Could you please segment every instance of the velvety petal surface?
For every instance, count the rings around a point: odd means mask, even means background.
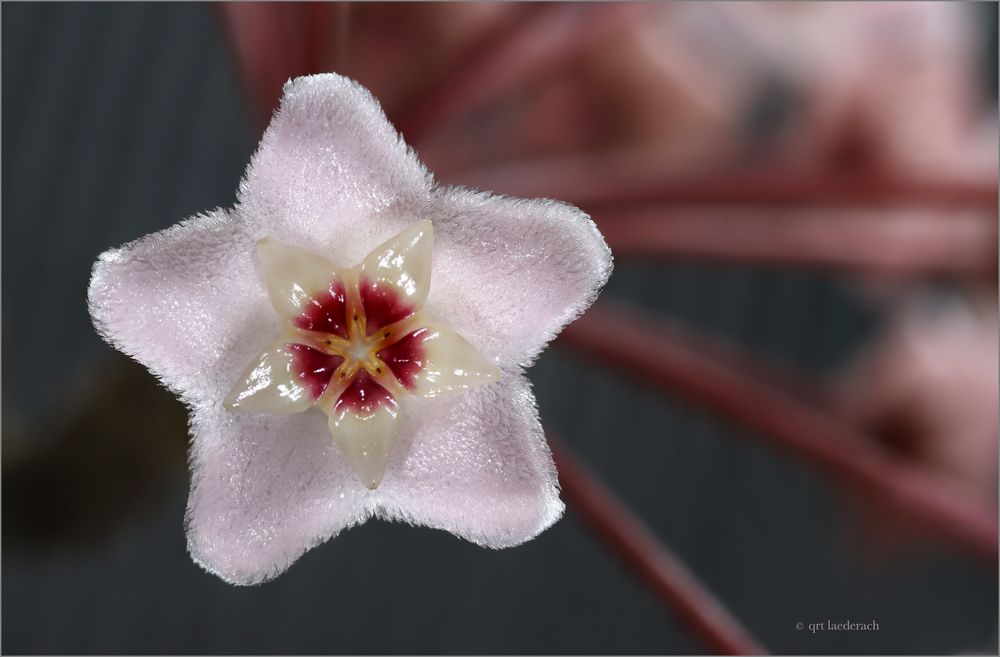
[[[233,584],[255,584],[280,574],[305,551],[369,516],[363,505],[366,490],[329,435],[326,416],[317,409],[292,415],[231,413],[219,407],[195,412],[192,425],[195,442],[192,452],[193,479],[187,514],[188,545],[191,555],[200,565]]]
[[[534,397],[525,378],[519,375],[504,374],[499,382],[452,395],[432,398],[407,397],[401,404],[400,422],[408,429],[400,436],[381,486],[367,495],[366,505],[375,515],[445,530],[486,547],[501,548],[520,544],[544,530],[560,517],[565,506],[559,499],[556,471],[538,419]]]
[[[196,561],[232,583],[251,584],[276,576],[307,549],[373,514],[444,529],[482,545],[497,548],[523,543],[553,523],[562,513],[556,476],[527,380],[518,373],[565,324],[589,306],[611,272],[611,254],[588,216],[571,206],[548,200],[523,201],[460,189],[440,190],[399,137],[367,90],[341,76],[325,75],[293,80],[242,181],[236,209],[200,216],[103,254],[94,269],[88,299],[95,324],[107,340],[144,364],[192,406],[192,488],[187,516],[189,548]],[[289,318],[297,327],[340,334],[341,303],[334,273],[362,262],[376,248],[376,256],[364,268],[416,307],[426,294],[425,309],[453,330],[418,335],[422,371],[395,374],[418,394],[370,407],[356,403],[294,414],[228,412],[221,403],[232,389],[261,388],[241,401],[272,410],[304,407],[303,391],[314,397],[331,364],[297,368],[297,354],[280,343]],[[462,391],[462,377],[500,375],[499,382]],[[410,243],[386,244],[389,239],[418,222]],[[384,324],[409,314],[382,305]],[[257,262],[255,243],[278,247]],[[408,355],[394,359],[394,372],[405,370]],[[345,391],[339,388],[322,399],[331,403]],[[344,442],[354,431],[371,439]],[[310,328],[296,323],[304,315],[316,325]],[[379,489],[365,488],[380,477]],[[377,431],[359,429],[370,421]]]
[[[276,334],[277,322],[255,275],[254,236],[249,225],[225,210],[217,210],[103,253],[94,267],[88,294],[89,309],[96,328],[108,342],[150,368],[163,382],[189,402],[219,404],[239,374]],[[248,348],[249,335],[257,342]],[[261,329],[271,332],[258,338]]]
[[[331,73],[294,79],[286,84],[281,105],[263,136],[240,187],[237,209],[261,225],[262,234],[332,257],[336,266],[349,267],[360,263],[371,250],[413,222],[424,218],[434,181],[400,137],[368,90],[351,80]],[[404,211],[408,219],[400,226],[387,226],[377,218],[386,210]]]
[[[507,374],[496,384],[441,398],[408,398],[399,407],[399,421],[408,429],[391,452],[386,474],[377,490],[367,490],[339,446],[331,440],[323,414],[315,410],[293,415],[235,414],[215,409],[195,415],[194,478],[188,513],[188,538],[191,555],[207,569],[233,583],[252,584],[278,575],[306,550],[372,515],[443,529],[481,545],[496,548],[517,545],[537,535],[560,517],[564,507],[559,499],[556,472],[538,420],[533,396],[524,377]]]
[[[481,354],[511,368],[530,364],[546,344],[568,323],[589,307],[613,270],[611,252],[590,217],[573,206],[545,199],[521,200],[462,189],[441,190],[434,205],[435,249],[434,281],[425,308],[471,342]]]

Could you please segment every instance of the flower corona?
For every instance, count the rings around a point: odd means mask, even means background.
[[[271,304],[286,323],[280,337],[252,363],[225,400],[227,410],[246,412],[298,412],[316,406],[328,415],[331,434],[366,486],[373,490],[379,486],[398,430],[399,398],[410,393],[427,397],[497,381],[499,370],[463,338],[440,322],[432,321],[421,309],[430,285],[433,233],[432,222],[422,220],[373,250],[358,267],[341,271],[323,257],[269,238],[258,240],[257,249]]]

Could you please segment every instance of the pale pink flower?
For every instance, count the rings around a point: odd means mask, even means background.
[[[252,584],[277,576],[306,550],[373,516],[444,529],[483,546],[499,548],[521,544],[552,524],[562,514],[555,469],[541,428],[533,394],[523,371],[562,327],[589,306],[611,273],[611,254],[593,223],[578,209],[552,200],[518,200],[460,188],[439,188],[386,119],[372,95],[352,81],[332,74],[293,80],[242,181],[235,208],[210,212],[103,254],[95,266],[88,297],[95,325],[110,343],[147,366],[191,408],[192,485],[187,514],[188,546],[193,558],[206,569],[233,583]],[[452,383],[429,386],[398,372],[379,380],[392,397],[392,430],[374,434],[336,405],[346,390],[333,382],[335,372],[364,377],[335,359],[312,368],[295,365],[294,351],[308,348],[324,354],[323,336],[340,336],[344,353],[374,369],[393,360],[366,330],[302,324],[301,315],[316,296],[337,291],[335,276],[340,276],[345,296],[360,299],[364,269],[402,261],[380,258],[386,248],[418,260],[405,313],[388,315],[389,329],[407,335],[424,328],[447,337],[445,348],[421,351],[422,363]],[[263,362],[272,376],[261,384],[271,392],[253,393],[253,370]],[[353,405],[350,410],[378,415],[383,405]],[[325,266],[334,276],[318,287],[313,276]],[[372,451],[384,448],[386,462],[371,462]],[[287,339],[290,331],[305,331],[304,342]],[[386,275],[381,281],[394,285],[405,279]],[[352,443],[342,431],[361,437]]]

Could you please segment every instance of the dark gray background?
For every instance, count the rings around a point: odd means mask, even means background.
[[[311,552],[273,583],[250,589],[231,587],[198,569],[186,555],[182,524],[186,494],[182,409],[145,374],[100,341],[91,327],[84,300],[90,267],[99,252],[203,210],[230,204],[255,140],[243,91],[214,6],[190,4],[5,4],[2,9],[3,65],[3,301],[4,509],[2,648],[4,653],[697,653],[703,650],[570,512],[551,529],[525,546],[500,552],[483,550],[438,531],[372,521]],[[634,386],[613,371],[581,363],[569,353],[549,350],[531,372],[543,417],[636,510],[772,651],[799,653],[996,651],[997,575],[950,551],[932,549],[912,559],[878,560],[855,548],[837,492],[801,467],[760,449],[722,421]],[[824,275],[687,264],[619,265],[606,294],[736,341],[821,376],[833,372],[877,326],[882,313],[847,280]],[[794,625],[826,620],[878,620],[878,632],[807,634]],[[94,409],[110,395],[136,418],[111,441],[103,428],[114,421]]]

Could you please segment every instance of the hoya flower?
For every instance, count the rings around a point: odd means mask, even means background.
[[[190,407],[192,484],[186,519],[189,551],[197,563],[231,583],[252,584],[277,576],[308,549],[373,516],[443,529],[483,546],[501,548],[521,544],[551,525],[562,513],[556,474],[524,370],[561,328],[588,307],[611,273],[611,254],[593,223],[579,210],[556,201],[512,199],[466,189],[438,187],[363,87],[334,74],[292,80],[242,180],[234,209],[218,209],[100,255],[89,289],[90,310],[97,328],[110,343],[148,367]]]

